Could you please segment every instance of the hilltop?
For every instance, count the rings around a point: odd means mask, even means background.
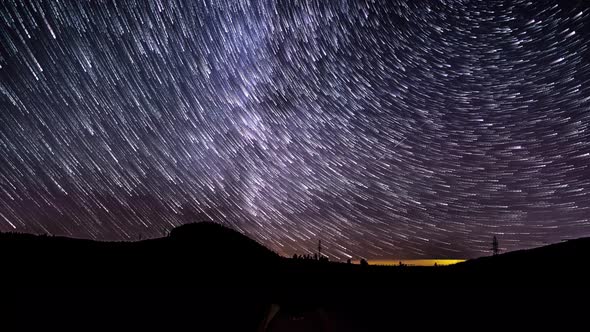
[[[466,261],[452,266],[452,270],[457,274],[465,278],[474,278],[489,285],[504,286],[523,286],[532,285],[556,287],[588,287],[590,278],[590,238],[580,238],[530,249],[509,252],[494,256],[482,257]]]
[[[0,280],[24,284],[36,281],[38,275],[43,275],[43,280],[58,285],[164,285],[189,286],[200,280],[216,284],[226,284],[239,287],[244,285],[289,288],[294,285],[304,288],[331,287],[336,288],[348,285],[365,288],[458,287],[557,285],[567,280],[567,285],[582,285],[589,275],[587,265],[590,255],[590,238],[574,240],[533,249],[510,252],[492,257],[484,257],[467,261],[453,266],[421,267],[361,266],[354,264],[287,259],[280,256],[239,232],[213,222],[200,222],[180,226],[174,229],[165,237],[133,242],[106,242],[39,235],[8,233],[0,235],[1,264],[5,273],[0,276]],[[318,280],[330,281],[321,284]]]
[[[172,230],[167,237],[134,242],[106,242],[24,234],[0,234],[0,281],[3,285],[20,286],[17,297],[28,307],[46,302],[39,311],[52,307],[56,298],[71,297],[70,310],[90,321],[103,321],[87,308],[103,313],[105,308],[123,312],[135,330],[143,323],[145,328],[153,328],[152,317],[158,317],[165,330],[185,329],[184,324],[202,324],[203,319],[218,325],[218,330],[255,331],[273,306],[280,310],[274,324],[291,324],[293,319],[318,320],[332,325],[332,331],[385,331],[394,327],[408,329],[432,327],[454,329],[458,326],[471,327],[466,321],[447,320],[458,313],[475,319],[486,320],[488,311],[501,312],[507,322],[515,319],[508,314],[515,311],[527,324],[547,307],[547,292],[537,292],[540,287],[587,287],[590,238],[574,240],[538,248],[507,253],[492,257],[479,258],[452,266],[429,267],[395,266],[373,266],[283,258],[240,233],[219,224],[204,222],[184,225]],[[509,301],[514,287],[533,289],[526,307],[521,297],[518,301]],[[432,318],[417,325],[410,320],[392,320],[387,317],[409,317],[418,313]],[[32,295],[22,287],[43,287]],[[57,293],[42,294],[54,286],[61,287]],[[474,288],[495,288],[491,295]],[[532,313],[527,320],[522,318],[523,308]],[[193,318],[196,313],[200,317],[198,323]],[[151,319],[144,320],[148,311]],[[27,302],[27,293],[33,300]]]
[[[173,229],[167,237],[133,242],[104,242],[81,239],[12,233],[0,234],[0,248],[3,270],[11,272],[1,275],[0,279],[9,279],[20,284],[34,282],[35,276],[43,275],[43,279],[59,285],[91,285],[96,283],[108,285],[150,284],[155,285],[186,285],[197,279],[215,278],[237,272],[244,276],[263,273],[269,268],[275,266],[280,259],[278,255],[251,239],[234,230],[213,222],[201,222],[181,226]]]

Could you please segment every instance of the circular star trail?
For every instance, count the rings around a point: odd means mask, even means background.
[[[492,236],[497,235],[503,250],[515,250],[590,235],[590,128],[590,9],[580,1],[459,0],[455,1],[268,1],[228,0],[206,1],[33,1],[7,0],[0,3],[0,230],[52,234],[106,240],[126,240],[162,236],[171,228],[207,216],[244,233],[283,255],[312,253],[319,239],[332,259],[359,258],[469,258],[489,253]]]

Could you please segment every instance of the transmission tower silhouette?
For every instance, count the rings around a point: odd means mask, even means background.
[[[493,256],[494,256],[498,255],[500,251],[499,246],[498,240],[497,239],[495,235],[493,238],[492,244],[492,248]]]

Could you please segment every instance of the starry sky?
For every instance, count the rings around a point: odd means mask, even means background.
[[[590,7],[582,1],[484,0],[429,1],[369,0],[356,1],[194,0],[104,1],[53,0],[6,0],[0,2],[0,231],[44,233],[102,240],[129,240],[162,236],[175,226],[207,217],[226,224],[284,255],[313,253],[320,238],[329,258],[467,258],[490,254],[492,236],[496,235],[503,250],[517,250],[590,235],[590,50]]]

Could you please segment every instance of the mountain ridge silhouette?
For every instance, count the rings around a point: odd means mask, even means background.
[[[16,233],[0,233],[0,263],[7,273],[0,275],[0,279],[8,279],[19,284],[34,282],[33,275],[38,275],[57,284],[82,284],[131,285],[139,283],[156,284],[190,285],[198,280],[207,280],[207,282],[240,285],[251,283],[266,286],[295,284],[304,287],[317,287],[317,280],[330,280],[333,286],[351,284],[359,287],[398,287],[402,285],[417,287],[468,286],[483,287],[501,282],[502,285],[524,284],[527,279],[540,283],[545,282],[555,284],[565,279],[583,284],[583,278],[589,275],[585,263],[590,255],[590,238],[582,238],[530,249],[509,252],[494,256],[476,258],[452,266],[436,267],[403,267],[369,266],[312,260],[293,259],[282,257],[245,235],[221,224],[209,221],[181,225],[174,229],[165,237],[135,241],[105,242],[59,236],[36,235]]]

